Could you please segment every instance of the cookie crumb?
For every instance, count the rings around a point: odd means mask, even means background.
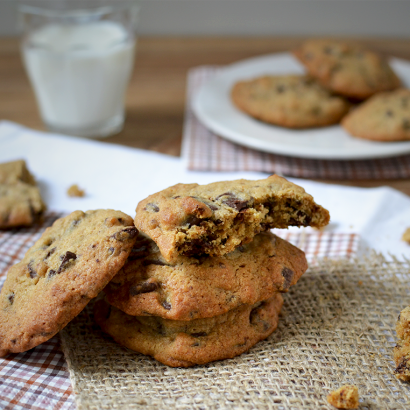
[[[339,409],[356,409],[359,405],[359,399],[358,388],[354,385],[345,385],[332,392],[327,396],[327,400],[330,404]]]
[[[409,243],[410,245],[410,228],[407,228],[405,232],[404,232],[402,236],[402,240]]]
[[[77,184],[74,184],[70,186],[67,191],[67,195],[71,197],[84,197],[85,193],[84,190],[80,189]]]

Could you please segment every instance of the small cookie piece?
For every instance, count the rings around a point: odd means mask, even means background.
[[[0,164],[0,184],[15,184],[21,182],[23,182],[31,185],[35,185],[35,179],[28,169],[25,160],[16,160],[9,162]]]
[[[67,195],[71,197],[84,197],[85,194],[84,190],[80,189],[78,185],[76,184],[74,184],[70,186],[67,191]]]
[[[359,399],[358,388],[354,385],[345,385],[332,392],[327,396],[327,400],[330,404],[339,409],[356,409],[359,405]]]
[[[22,226],[28,226],[32,224],[41,217],[46,208],[46,207],[42,200],[39,189],[35,186],[20,182],[13,184],[0,184],[0,229]]]
[[[292,128],[304,128],[325,126],[337,123],[349,109],[349,103],[341,97],[332,94],[312,78],[299,75],[285,75],[281,76],[266,76],[247,81],[242,81],[235,84],[231,92],[232,101],[242,111],[260,120],[280,126]]]
[[[410,140],[410,89],[400,89],[395,91],[386,93],[382,93],[375,95],[352,111],[342,120],[342,125],[345,130],[353,136],[370,140],[390,142],[391,141],[401,141]]]
[[[256,234],[274,228],[286,228],[290,226],[310,226],[321,228],[329,223],[329,212],[315,203],[312,196],[306,193],[304,189],[275,174],[263,180],[243,180],[216,182],[207,185],[189,184],[178,184],[150,196],[138,204],[134,221],[137,228],[156,242],[160,251],[167,262],[175,261],[178,255],[191,256],[198,255],[221,256],[233,251],[237,246],[251,242]]]
[[[285,292],[298,281],[307,268],[307,264],[304,252],[268,231],[257,235],[251,243],[239,247],[225,256],[195,258],[191,257],[179,257],[176,263],[171,265],[164,260],[154,242],[140,234],[137,240],[127,262],[104,290],[108,302],[131,316],[140,316],[153,315],[172,320],[189,320],[217,316],[244,304],[252,305],[260,301],[270,298],[274,293]]]
[[[22,352],[30,349],[51,338],[79,313],[92,298],[96,297],[99,293],[124,264],[134,244],[138,232],[134,225],[131,217],[119,211],[107,210],[96,210],[86,212],[76,211],[65,217],[57,220],[51,227],[47,228],[39,240],[27,252],[22,261],[11,267],[0,293],[0,357],[12,352]]]
[[[394,359],[396,366],[396,368],[394,372],[397,378],[406,381],[410,381],[410,305],[399,313],[398,321],[396,326],[396,330],[398,338],[400,339],[394,349]]]
[[[305,42],[298,49],[294,50],[294,54],[305,67],[310,75],[316,79],[324,86],[332,91],[350,98],[362,100],[382,91],[389,91],[400,87],[401,82],[385,59],[372,51],[366,50],[356,44],[328,39],[313,39]]]
[[[152,356],[157,360],[169,366],[176,367],[188,367],[198,364],[203,364],[217,360],[232,358],[248,350],[259,341],[266,338],[278,327],[278,316],[284,300],[279,293],[274,296],[266,301],[251,306],[243,305],[222,315],[210,318],[187,321],[174,321],[153,316],[149,317],[136,317],[130,316],[111,306],[103,300],[96,302],[94,313],[95,320],[105,333],[109,334],[118,343],[143,354]]]

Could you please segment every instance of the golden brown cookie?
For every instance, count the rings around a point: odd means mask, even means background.
[[[287,292],[290,286],[295,285],[307,268],[306,258],[303,252],[291,244],[269,232],[265,232],[255,236],[254,240],[248,244],[239,247],[227,255],[212,257],[179,257],[176,263],[168,264],[163,258],[154,242],[140,234],[137,240],[127,262],[104,290],[108,302],[131,316],[140,316],[153,315],[174,320],[189,320],[210,317],[222,314],[243,304],[250,305],[269,298],[276,292]]]
[[[315,78],[324,86],[336,93],[355,99],[365,99],[381,91],[390,91],[401,86],[401,82],[388,63],[383,57],[371,51],[365,49],[356,44],[329,39],[313,39],[305,42],[298,48],[294,50],[294,54],[305,67],[309,75]]]
[[[107,210],[86,211],[77,211],[56,221],[27,252],[22,261],[11,267],[8,272],[6,280],[0,293],[0,357],[12,352],[22,352],[30,349],[51,338],[81,311],[92,298],[96,297],[99,293],[124,264],[134,244],[138,232],[134,225],[131,217],[119,211]]]
[[[203,364],[217,360],[232,358],[248,350],[259,341],[269,336],[276,328],[278,324],[278,316],[284,301],[279,293],[274,296],[266,301],[251,305],[243,305],[224,314],[210,318],[187,321],[179,321],[164,319],[155,316],[147,317],[136,317],[128,315],[113,307],[103,300],[96,302],[94,312],[94,317],[98,325],[117,342],[135,351],[152,356],[157,360],[169,366],[176,367],[188,367],[198,364]]]
[[[342,120],[342,125],[345,130],[353,136],[366,139],[378,141],[399,141],[410,140],[410,89],[400,89],[391,92],[381,93],[375,95],[352,111]]]
[[[349,104],[344,98],[334,95],[312,78],[300,75],[284,75],[280,76],[266,76],[236,83],[231,92],[232,101],[242,111],[260,120],[280,126],[292,128],[301,128],[318,127],[338,123],[349,108]]]
[[[406,381],[410,381],[410,305],[399,313],[398,321],[396,326],[396,330],[399,340],[394,350],[394,360],[396,365],[395,374],[397,378]]]
[[[305,192],[302,188],[277,175],[273,175],[263,180],[243,180],[215,182],[207,185],[189,184],[178,184],[150,196],[138,204],[134,222],[138,229],[149,236],[158,246],[160,251],[167,262],[175,261],[179,255],[190,256],[198,255],[221,256],[233,251],[236,247],[250,242],[256,234],[274,228],[286,228],[290,226],[312,226],[318,228],[324,227],[329,221],[329,212],[314,202],[313,197]]]

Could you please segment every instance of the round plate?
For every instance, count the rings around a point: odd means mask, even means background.
[[[208,128],[220,136],[239,144],[267,152],[306,158],[329,159],[364,159],[388,157],[410,153],[410,142],[379,142],[369,141],[353,137],[348,134],[338,125],[326,127],[297,130],[290,129],[263,123],[241,112],[231,103],[230,90],[235,82],[252,78],[263,75],[276,75],[293,73],[300,74],[304,72],[303,68],[290,53],[282,53],[263,56],[242,61],[223,68],[219,74],[202,86],[193,101],[193,110],[200,121]],[[410,62],[394,58],[390,60],[391,65],[402,80],[406,87],[410,87]]]

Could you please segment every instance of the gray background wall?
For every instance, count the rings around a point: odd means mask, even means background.
[[[329,34],[331,35],[388,36],[410,37],[410,0],[140,0],[141,6],[140,24],[138,30],[141,35],[292,35],[306,34],[313,35]],[[17,35],[16,0],[0,0],[0,35]]]

